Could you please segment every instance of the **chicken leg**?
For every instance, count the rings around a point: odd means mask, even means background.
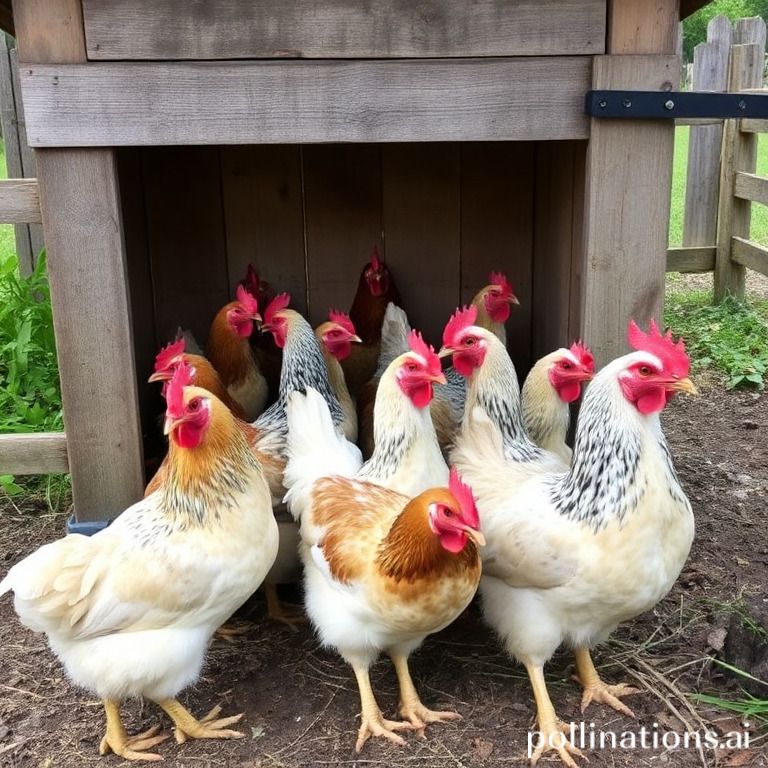
[[[385,719],[377,703],[371,687],[367,665],[352,663],[353,669],[357,680],[361,702],[361,723],[355,748],[356,752],[360,753],[367,740],[372,736],[381,736],[401,746],[405,744],[404,739],[395,732],[402,730],[414,730],[415,726],[408,722],[392,721]]]
[[[149,761],[163,761],[162,755],[142,751],[161,743],[169,738],[170,734],[160,733],[160,725],[155,726],[142,733],[132,737],[128,736],[122,723],[120,715],[120,703],[116,700],[108,699],[103,701],[106,715],[106,733],[100,742],[99,753],[103,756],[112,752],[126,760]]]
[[[633,718],[635,717],[633,711],[620,701],[620,697],[638,693],[639,689],[631,687],[625,684],[609,685],[602,681],[592,661],[589,649],[585,647],[575,649],[576,674],[575,678],[584,688],[581,704],[582,714],[593,700],[607,705],[627,716]]]
[[[400,691],[400,715],[414,725],[419,736],[423,738],[426,724],[435,722],[457,720],[461,720],[461,715],[453,711],[433,711],[424,706],[416,690],[410,674],[407,656],[391,653],[390,657],[397,673]]]
[[[226,739],[243,738],[244,734],[240,732],[226,729],[226,727],[239,721],[243,717],[243,713],[237,715],[219,719],[217,717],[221,710],[221,706],[216,706],[205,716],[198,721],[177,699],[165,699],[155,702],[168,714],[175,726],[174,735],[179,744],[184,743],[188,738],[197,739],[204,739],[219,738]]]
[[[568,768],[578,768],[577,764],[570,755],[575,755],[586,759],[583,753],[568,740],[568,726],[558,719],[547,690],[542,667],[529,663],[525,663],[534,694],[537,710],[538,740],[535,750],[531,756],[531,764],[535,765],[544,752],[555,750]]]
[[[277,590],[276,585],[271,583],[264,583],[264,590],[267,602],[268,617],[271,619],[285,624],[294,631],[298,631],[296,625],[308,622],[306,616],[300,612],[290,612],[285,609],[279,597]]]

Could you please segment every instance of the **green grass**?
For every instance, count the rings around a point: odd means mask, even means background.
[[[675,142],[669,234],[669,246],[682,246],[682,236],[685,202],[685,193],[688,151],[689,127],[677,127],[675,131]],[[755,203],[752,208],[751,239],[763,245],[768,245],[768,208]],[[760,136],[758,142],[757,174],[768,177],[768,136]]]
[[[15,235],[13,225],[4,224],[0,226],[0,258],[4,261],[9,257],[15,253]],[[4,142],[0,141],[0,179],[7,179],[7,169]]]

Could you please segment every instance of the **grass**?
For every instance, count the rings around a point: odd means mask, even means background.
[[[674,159],[669,234],[669,246],[682,246],[682,237],[685,202],[685,189],[687,166],[689,133],[690,127],[681,126],[676,128],[675,133]],[[768,245],[768,208],[759,204],[752,203],[751,239],[763,245]],[[758,142],[757,175],[768,176],[768,135],[760,135]]]

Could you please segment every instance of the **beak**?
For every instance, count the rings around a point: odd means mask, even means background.
[[[480,531],[465,525],[464,530],[467,536],[478,546],[486,546],[486,540],[484,536]]]
[[[438,358],[444,358],[450,356],[454,353],[454,349],[450,347],[443,346],[438,353]]]
[[[698,395],[698,390],[692,381],[687,376],[686,378],[674,380],[668,386],[672,391],[685,393],[691,395]]]
[[[349,340],[352,342],[362,343],[362,339],[357,335],[352,335]]]
[[[151,383],[170,380],[171,376],[170,378],[165,372],[160,371],[152,373],[148,379],[148,383]]]
[[[261,325],[263,321],[262,316],[257,312],[252,315],[252,320],[253,320],[259,325]]]
[[[166,414],[163,431],[164,435],[169,435],[181,420],[175,420],[171,417]]]
[[[259,325],[258,331],[263,334],[266,333],[271,332],[272,328],[270,324],[264,323],[263,324],[263,320]]]
[[[436,375],[430,376],[428,380],[431,382],[443,385],[447,383],[446,376],[442,373]]]
[[[519,305],[520,303],[518,298],[513,294],[509,297],[508,302],[512,305]]]

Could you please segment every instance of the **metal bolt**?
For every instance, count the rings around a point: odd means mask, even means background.
[[[738,104],[739,109],[743,110],[746,109],[746,103],[743,99],[739,101]]]
[[[632,103],[630,99],[629,98],[625,98],[623,101],[623,105],[626,109],[627,108],[631,107]]]
[[[599,101],[599,105],[602,109],[603,108],[607,107],[607,101],[604,99],[603,99]]]
[[[667,110],[673,110],[675,105],[673,100],[670,99],[666,101],[664,105]]]

